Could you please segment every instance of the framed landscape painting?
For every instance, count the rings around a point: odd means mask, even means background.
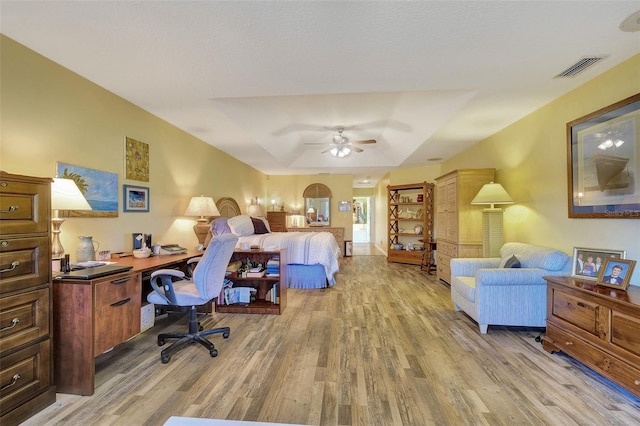
[[[123,185],[123,212],[149,212],[149,188],[147,187],[127,185]]]
[[[56,175],[60,178],[70,179],[74,181],[93,210],[81,211],[59,211],[60,217],[118,217],[118,176],[117,174],[69,164],[58,161],[57,166]]]

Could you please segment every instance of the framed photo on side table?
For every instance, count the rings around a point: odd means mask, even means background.
[[[620,259],[613,259],[609,258],[605,260],[598,276],[597,283],[599,285],[625,290],[628,288],[630,279],[636,262],[634,260]]]
[[[603,265],[604,260],[608,258],[622,259],[626,258],[626,250],[616,250],[578,247],[574,247],[572,262],[573,260],[572,277],[591,280],[596,280]]]
[[[127,185],[123,185],[123,212],[149,212],[149,188],[147,187]]]

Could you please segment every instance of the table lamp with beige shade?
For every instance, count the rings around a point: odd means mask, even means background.
[[[64,256],[64,249],[60,241],[61,225],[66,220],[59,218],[59,210],[92,210],[92,209],[75,182],[71,179],[58,178],[54,178],[51,187],[51,206],[53,211],[52,226],[52,244],[51,251],[53,260]]]
[[[199,218],[193,228],[200,245],[204,246],[207,235],[210,229],[210,225],[208,223],[208,217],[215,216],[219,216],[220,214],[218,209],[212,198],[201,195],[199,196],[192,197],[186,210],[184,216],[198,216]]]

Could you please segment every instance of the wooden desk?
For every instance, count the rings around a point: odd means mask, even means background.
[[[201,256],[203,252],[191,251],[185,254],[153,256],[144,260],[131,257],[118,259],[117,264],[134,267],[129,271],[91,280],[61,279],[53,279],[54,373],[57,392],[85,395],[94,394],[95,357],[139,333],[142,301],[147,299],[142,284],[144,275],[154,270],[185,265],[187,260],[193,257]]]

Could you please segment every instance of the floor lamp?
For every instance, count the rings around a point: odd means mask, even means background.
[[[51,207],[54,212],[52,220],[52,243],[51,250],[53,259],[57,259],[64,256],[64,249],[60,241],[61,226],[65,219],[59,218],[59,210],[93,210],[74,181],[70,179],[54,178],[51,187]]]
[[[185,213],[185,216],[200,216],[193,228],[199,243],[203,248],[208,233],[210,229],[210,226],[206,217],[215,216],[219,216],[220,214],[218,209],[212,198],[201,195],[201,196],[192,197]]]
[[[483,210],[482,232],[483,240],[483,257],[499,257],[499,251],[503,244],[503,209],[495,207],[495,204],[512,204],[513,200],[502,186],[501,184],[491,182],[483,186],[475,197],[470,203],[474,205],[491,205]]]

